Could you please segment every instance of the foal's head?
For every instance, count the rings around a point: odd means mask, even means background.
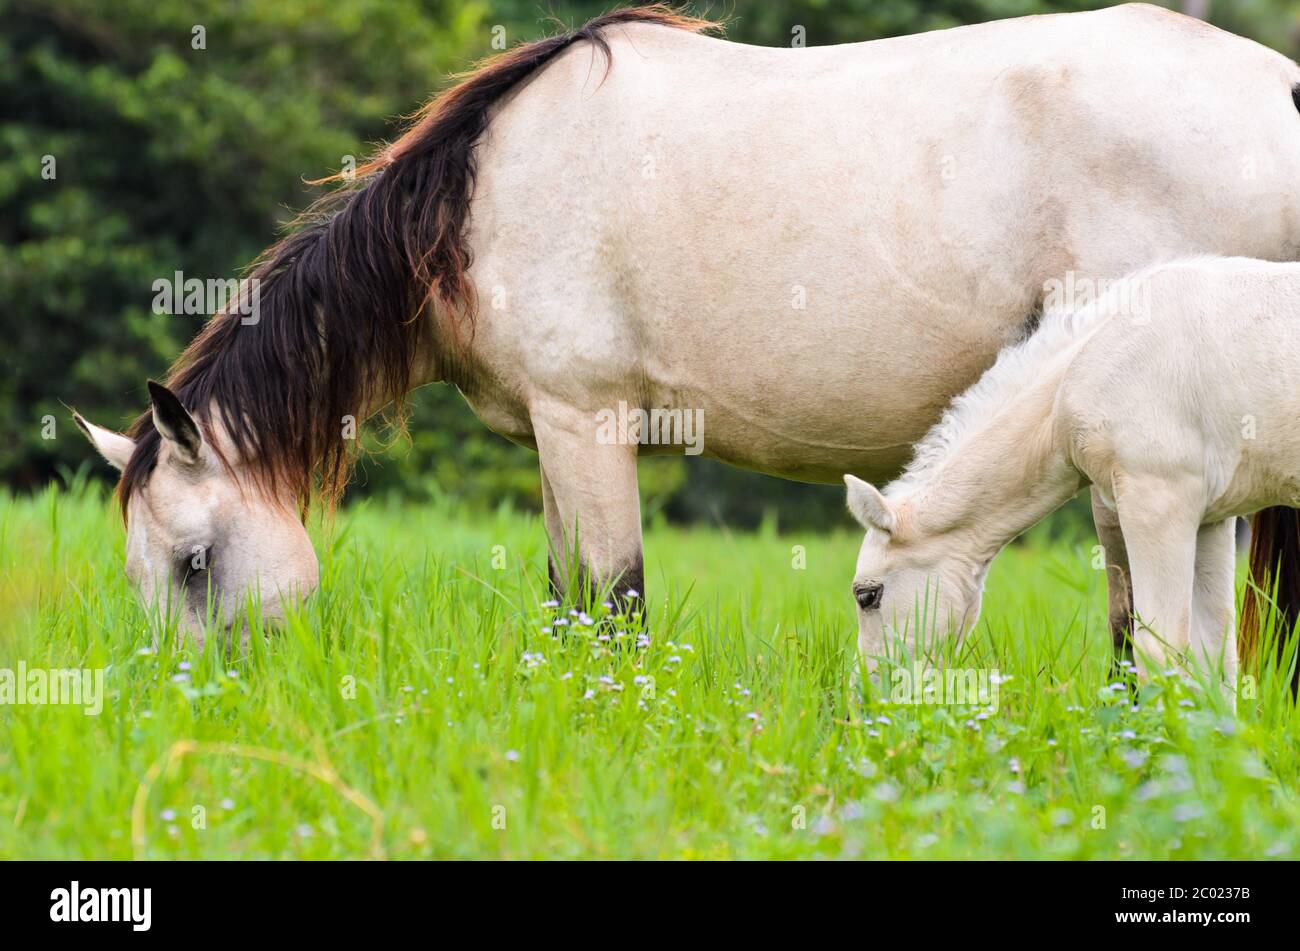
[[[260,604],[262,616],[277,618],[288,600],[310,594],[318,584],[318,561],[291,497],[269,498],[228,445],[213,446],[208,438],[225,443],[218,419],[213,418],[208,437],[169,389],[149,381],[153,425],[160,439],[152,471],[127,501],[126,571],[145,603],[178,612],[180,628],[193,635],[201,647],[208,619],[220,619],[228,626],[246,604]],[[131,437],[93,425],[78,415],[75,421],[107,461],[123,471],[138,447]]]
[[[845,474],[849,509],[866,531],[857,562],[852,591],[858,606],[859,652],[875,668],[874,658],[896,654],[900,641],[910,652],[923,653],[928,646],[941,646],[963,636],[977,621],[988,562],[953,533],[922,527],[915,518],[910,504],[887,498],[870,484]]]

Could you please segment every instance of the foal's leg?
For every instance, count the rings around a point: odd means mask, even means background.
[[[642,544],[637,477],[637,446],[599,443],[595,412],[549,411],[543,418],[534,413],[533,426],[541,462],[544,515],[551,549],[550,576],[553,591],[563,594],[571,580],[590,581],[594,590],[612,582],[614,597],[626,601],[631,590],[644,595]]]
[[[1134,608],[1130,577],[1129,560],[1117,510],[1103,502],[1099,488],[1094,485],[1091,490],[1092,513],[1097,536],[1103,551],[1107,583],[1109,628],[1112,636],[1116,665],[1122,660],[1132,660],[1132,617]]]
[[[1236,556],[1235,531],[1236,519],[1230,518],[1215,524],[1202,526],[1197,537],[1191,640],[1192,657],[1216,678],[1222,678],[1226,695],[1235,696],[1237,662],[1235,631],[1235,568]]]
[[[1189,646],[1195,566],[1201,506],[1195,486],[1147,476],[1135,476],[1122,478],[1123,491],[1116,489],[1118,512],[1131,566],[1135,612],[1133,641],[1141,673],[1148,676],[1155,670],[1162,670],[1180,663]]]

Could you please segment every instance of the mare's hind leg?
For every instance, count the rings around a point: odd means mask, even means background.
[[[1135,611],[1133,642],[1141,673],[1148,675],[1182,663],[1189,646],[1197,546],[1203,491],[1195,480],[1174,480],[1142,475],[1116,477],[1116,503],[1130,562]]]
[[[596,413],[564,410],[533,414],[533,427],[541,461],[544,513],[550,545],[550,578],[553,591],[564,594],[571,582],[590,582],[594,591],[611,584],[615,598],[626,602],[634,590],[638,598],[644,595],[642,544],[637,476],[637,446],[599,442]]]
[[[1235,631],[1235,570],[1236,554],[1235,535],[1236,519],[1230,518],[1215,524],[1202,526],[1198,533],[1197,540],[1191,640],[1191,653],[1194,660],[1217,678],[1222,677],[1226,696],[1235,696],[1237,661]]]
[[[1132,660],[1132,630],[1133,602],[1128,554],[1116,509],[1103,503],[1099,488],[1093,485],[1091,492],[1092,513],[1098,540],[1102,547],[1107,579],[1108,617],[1114,650],[1114,660],[1117,669],[1121,660]]]

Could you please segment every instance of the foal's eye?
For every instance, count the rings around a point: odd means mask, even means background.
[[[883,595],[883,584],[878,582],[856,584],[853,590],[858,605],[864,610],[870,610],[880,607]]]

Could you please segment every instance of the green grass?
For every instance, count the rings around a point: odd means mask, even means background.
[[[122,574],[123,531],[113,507],[96,491],[50,492],[33,499],[0,496],[0,667],[106,667],[107,701],[97,717],[70,706],[0,706],[0,856],[7,857],[854,857],[1174,858],[1295,857],[1300,853],[1300,723],[1279,683],[1268,679],[1230,715],[1215,698],[1194,697],[1176,684],[1146,688],[1135,711],[1126,693],[1109,690],[1103,575],[1091,567],[1090,543],[1070,546],[1036,537],[1003,553],[991,572],[983,619],[961,662],[1002,674],[996,713],[948,705],[899,706],[856,697],[850,687],[855,624],[849,587],[858,539],[855,533],[802,537],[651,526],[647,531],[648,646],[637,649],[638,625],[605,625],[557,638],[545,633],[545,540],[538,519],[507,512],[469,517],[449,507],[349,509],[316,530],[323,589],[278,635],[253,638],[250,654],[228,662],[213,646],[198,656],[167,641],[147,654],[153,635]],[[629,629],[619,645],[596,638]]]

